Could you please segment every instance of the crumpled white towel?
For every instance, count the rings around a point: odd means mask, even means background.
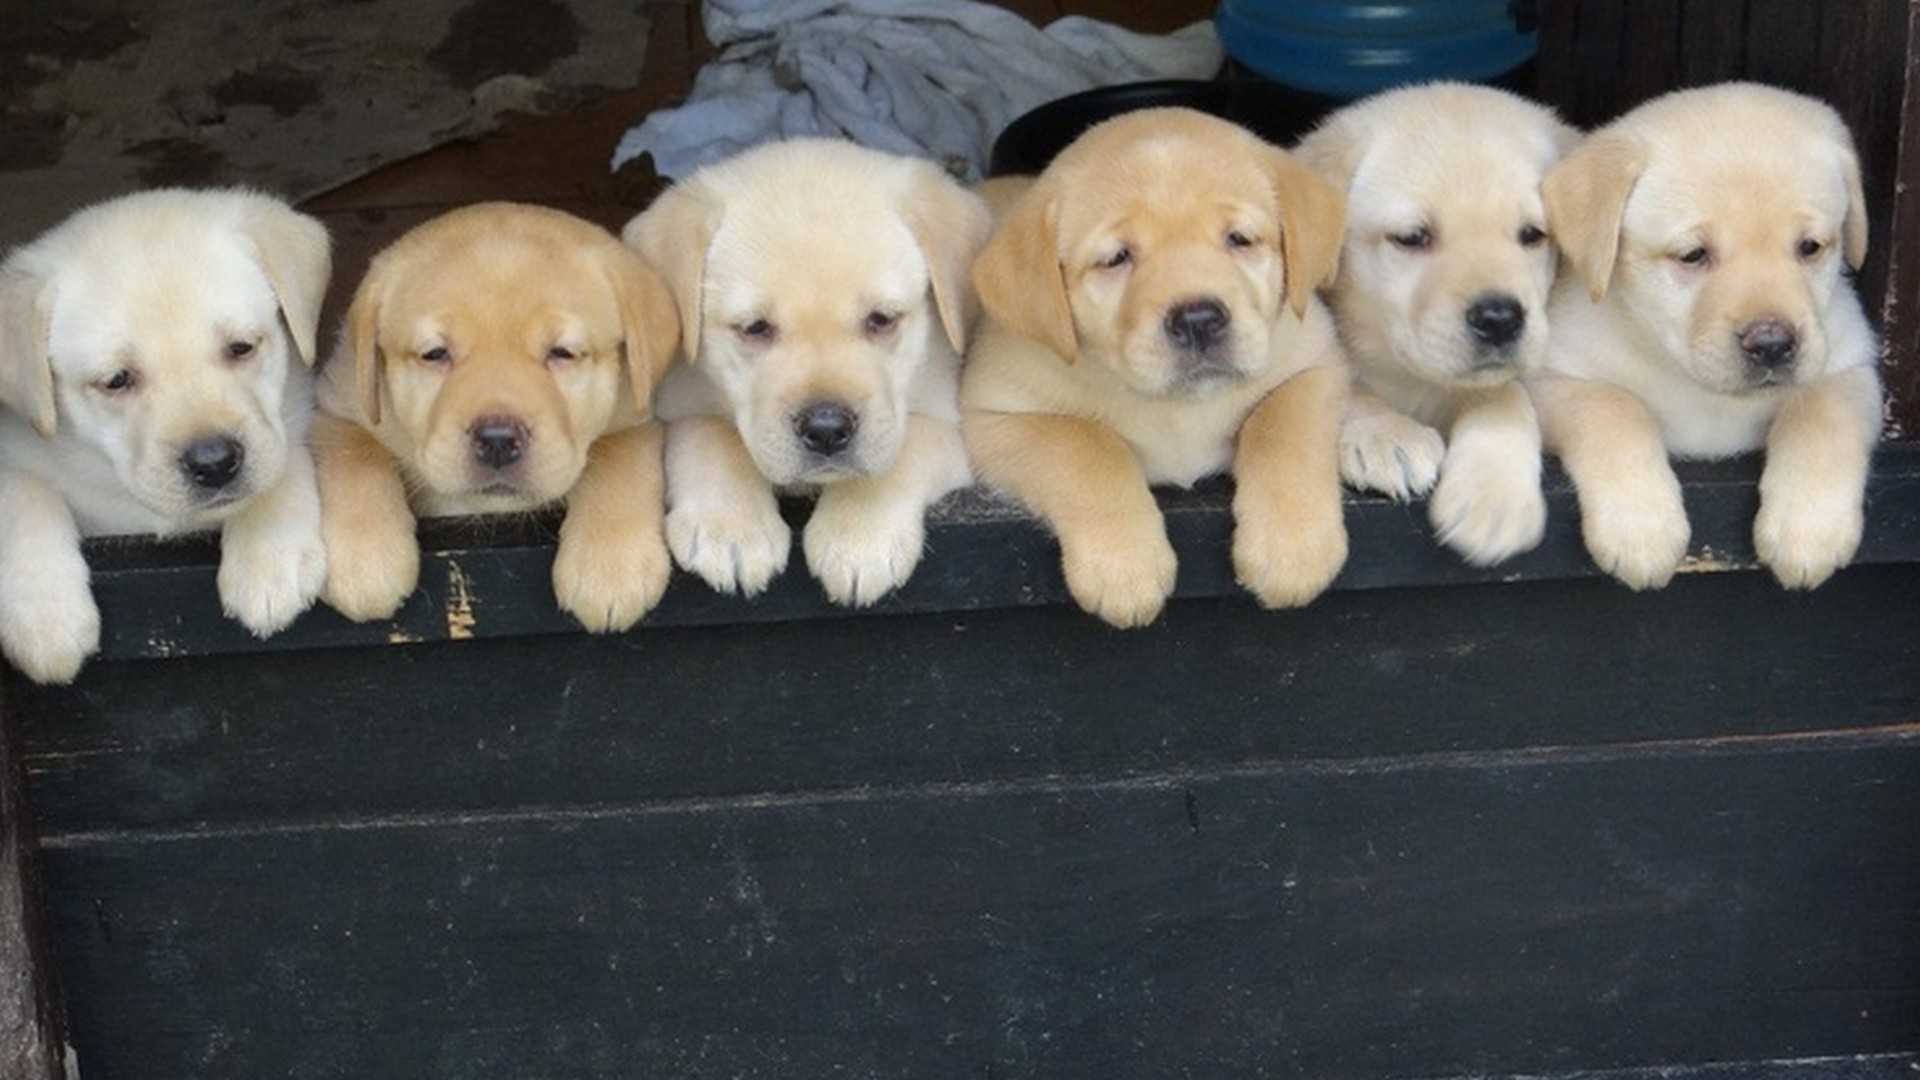
[[[1222,63],[1223,52],[1211,22],[1198,22],[1167,36],[1144,35],[1076,15],[1058,19],[1043,29],[1002,8],[965,0],[708,0],[703,14],[708,38],[724,51],[701,70],[684,105],[655,112],[621,138],[612,160],[612,168],[650,152],[660,175],[676,178],[760,142],[803,135],[843,136],[874,148],[935,158],[969,180],[983,175],[993,140],[1011,120],[1046,101],[1093,87],[1145,79],[1211,77]]]

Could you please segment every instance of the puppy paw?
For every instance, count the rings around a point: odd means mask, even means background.
[[[916,504],[889,506],[860,501],[835,499],[831,488],[822,497],[803,533],[803,546],[810,572],[820,581],[828,597],[835,603],[856,607],[869,606],[906,581],[920,560],[924,546],[924,509]]]
[[[1151,528],[1143,528],[1131,539],[1103,536],[1080,541],[1062,537],[1063,568],[1069,591],[1081,608],[1113,626],[1124,629],[1147,625],[1157,618],[1173,590],[1177,575],[1177,558],[1161,524],[1156,519]]]
[[[217,586],[224,612],[262,639],[280,630],[313,605],[326,580],[327,554],[318,531],[289,537],[286,531],[243,533],[230,530],[223,540]]]
[[[658,604],[670,580],[671,562],[665,541],[658,533],[639,529],[622,538],[603,537],[590,543],[563,533],[551,572],[558,606],[592,633],[605,633],[629,629]]]
[[[762,592],[787,565],[791,548],[791,532],[771,497],[759,506],[686,505],[671,510],[666,517],[667,544],[676,563],[706,581],[715,591],[752,597]]]
[[[99,651],[101,617],[88,589],[83,565],[77,582],[68,575],[50,575],[64,580],[45,580],[10,588],[0,599],[0,646],[13,666],[32,681],[42,684],[67,684],[76,677],[87,658]]]
[[[1348,553],[1348,536],[1340,516],[1316,523],[1288,522],[1274,515],[1238,512],[1231,549],[1236,580],[1266,608],[1293,608],[1309,603],[1329,587],[1345,563]]]
[[[1853,492],[1819,492],[1789,501],[1778,496],[1763,498],[1753,532],[1756,554],[1785,588],[1811,589],[1825,582],[1838,569],[1851,561],[1860,543],[1864,528],[1864,514],[1860,498]]]
[[[1680,495],[1677,483],[1628,489],[1595,499],[1582,492],[1582,531],[1589,553],[1598,567],[1635,590],[1662,588],[1670,581],[1685,554],[1690,537],[1690,527]]]
[[[321,594],[326,603],[345,617],[360,622],[390,618],[419,585],[420,553],[411,518],[405,522],[365,523],[363,528],[328,528],[325,533],[326,575]]]
[[[1341,480],[1356,490],[1376,491],[1402,502],[1425,493],[1434,486],[1445,456],[1445,443],[1439,432],[1404,415],[1388,413],[1348,417],[1342,424],[1339,439]]]
[[[1439,541],[1476,566],[1490,566],[1536,547],[1544,535],[1547,507],[1539,482],[1538,457],[1516,461],[1491,455],[1471,453],[1450,457],[1429,502],[1429,517]]]

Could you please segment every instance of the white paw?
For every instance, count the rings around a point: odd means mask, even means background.
[[[924,508],[912,503],[902,506],[876,505],[872,502],[834,499],[831,489],[822,497],[803,533],[803,546],[809,568],[834,603],[857,607],[870,605],[906,581],[919,562],[924,548]]]
[[[1690,535],[1690,527],[1677,483],[1669,474],[1662,483],[1634,485],[1593,498],[1588,491],[1580,492],[1583,534],[1591,557],[1599,567],[1636,591],[1666,586],[1686,553]]]
[[[326,574],[321,594],[326,603],[347,618],[359,622],[390,618],[416,589],[419,577],[420,552],[412,518],[397,520],[361,528],[329,527],[325,530]]]
[[[1525,458],[1502,457],[1495,454],[1466,452],[1450,456],[1429,502],[1429,516],[1438,540],[1474,565],[1489,566],[1536,547],[1544,535],[1547,507],[1539,482],[1540,463],[1537,453]]]
[[[223,540],[217,587],[225,613],[262,639],[280,630],[313,605],[326,580],[327,556],[319,531],[284,529],[242,532],[230,529]]]
[[[790,557],[791,530],[780,515],[775,501],[770,497],[747,506],[689,504],[671,509],[666,518],[667,542],[676,563],[706,581],[716,591],[752,597],[762,592],[785,567]]]
[[[657,604],[667,588],[671,573],[671,562],[665,543],[658,535],[637,535],[617,543],[589,543],[569,538],[563,533],[552,569],[553,586],[559,606],[591,632],[604,633],[629,629]]]
[[[1435,485],[1445,454],[1445,443],[1439,432],[1406,416],[1392,413],[1349,416],[1341,425],[1339,439],[1341,480],[1354,489],[1379,492],[1402,501],[1424,494]]]
[[[72,553],[70,565],[53,568],[43,567],[36,578],[10,580],[4,595],[0,595],[0,647],[17,670],[38,684],[64,684],[73,681],[87,658],[99,651],[100,615],[89,590],[86,566],[77,551]]]
[[[1161,524],[1156,518],[1150,530],[1143,529],[1128,543],[1107,536],[1072,541],[1062,536],[1063,567],[1069,591],[1081,608],[1118,628],[1132,628],[1147,625],[1157,618],[1175,585],[1178,560]]]
[[[1836,570],[1850,562],[1860,543],[1864,527],[1863,504],[1858,492],[1820,492],[1808,497],[1785,500],[1777,494],[1763,499],[1754,527],[1755,550],[1761,562],[1769,567],[1783,587],[1809,590],[1825,582]]]

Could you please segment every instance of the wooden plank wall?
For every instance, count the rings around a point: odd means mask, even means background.
[[[4,695],[0,695],[0,1078],[7,1080],[60,1080],[61,1012],[49,957],[33,839],[20,756]]]
[[[1537,75],[1539,95],[1583,127],[1598,124],[1665,90],[1735,79],[1753,79],[1816,95],[1832,103],[1852,125],[1860,149],[1872,223],[1869,258],[1858,279],[1863,298],[1886,321],[1890,350],[1889,386],[1896,400],[1896,420],[1905,435],[1920,433],[1920,321],[1911,309],[1920,262],[1920,207],[1896,203],[1903,106],[1908,84],[1907,47],[1913,0],[1610,0],[1600,3],[1545,3],[1540,6],[1541,44]],[[1920,178],[1919,154],[1899,175]],[[1904,270],[1897,278],[1888,271],[1897,260]]]

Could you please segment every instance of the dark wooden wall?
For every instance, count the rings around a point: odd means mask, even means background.
[[[1915,6],[1910,0],[1607,0],[1575,3],[1551,0],[1540,4],[1541,48],[1537,67],[1538,93],[1577,125],[1592,126],[1666,90],[1734,79],[1753,79],[1812,94],[1831,102],[1852,126],[1860,149],[1872,220],[1869,261],[1858,278],[1864,300],[1887,323],[1892,363],[1887,376],[1904,434],[1920,434],[1920,323],[1911,309],[1920,274],[1920,213],[1910,206],[1899,207],[1903,225],[1896,233],[1896,180],[1908,79],[1907,43]],[[1920,160],[1904,174],[1920,184]],[[1889,271],[1897,262],[1904,272],[1896,279]]]

